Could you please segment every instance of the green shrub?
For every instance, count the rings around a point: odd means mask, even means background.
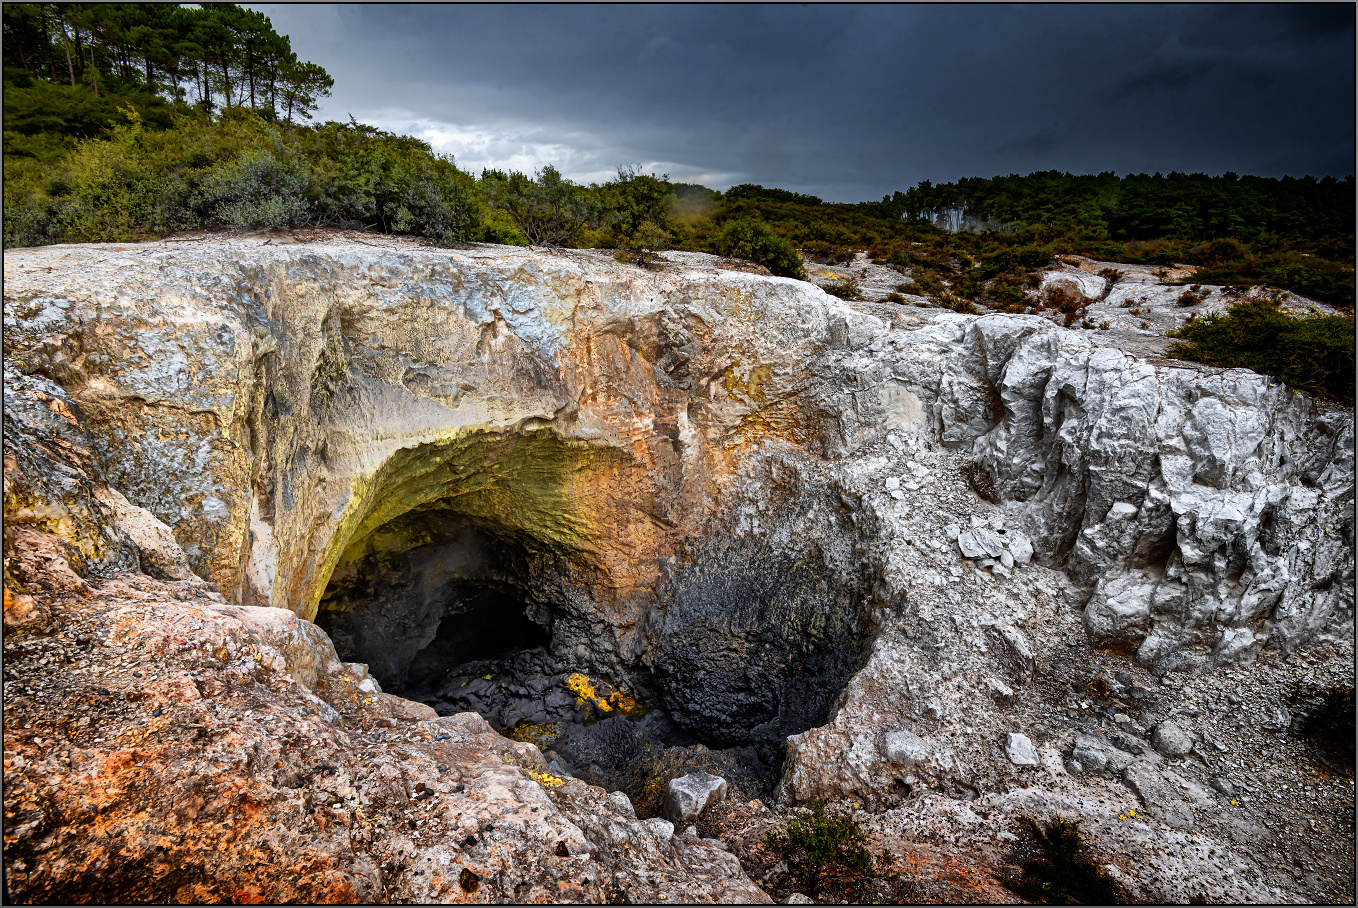
[[[505,213],[530,245],[553,247],[569,246],[589,225],[589,221],[597,215],[597,205],[582,188],[562,177],[554,167],[547,165],[540,169],[532,179],[521,173],[512,173],[502,179],[496,178],[483,180],[490,206]]]
[[[655,266],[660,260],[658,251],[671,247],[672,236],[651,221],[645,221],[636,227],[633,233],[625,241],[627,248],[627,259],[633,263],[647,267]]]
[[[307,192],[311,224],[377,230],[384,232],[422,236],[442,245],[455,245],[480,235],[481,208],[471,178],[457,169],[450,157],[433,154],[428,144],[414,138],[394,135],[362,124],[329,122],[319,127],[294,130],[298,148],[310,164],[310,181]]]
[[[673,222],[674,188],[667,175],[657,176],[643,172],[638,164],[618,166],[616,180],[594,188],[599,210],[596,215],[600,227],[613,235],[611,244],[632,250],[648,262],[653,259],[653,253],[664,248],[671,248]]]
[[[1216,313],[1188,322],[1169,336],[1180,339],[1168,355],[1220,367],[1243,367],[1279,379],[1291,388],[1305,391],[1349,405],[1354,403],[1355,325],[1353,316],[1326,315],[1290,316],[1273,301],[1243,301],[1233,304],[1226,313]]]
[[[1022,817],[1021,822],[1033,837],[1041,855],[1022,861],[1023,875],[1020,879],[1001,877],[1001,883],[1023,898],[1038,904],[1091,905],[1128,904],[1128,894],[1095,863],[1084,854],[1078,822],[1055,818],[1044,829],[1030,817]]]
[[[851,280],[844,281],[836,281],[829,285],[821,288],[829,294],[845,300],[858,300],[862,299],[860,289],[856,282]]]
[[[907,291],[919,295],[928,295],[940,293],[944,290],[944,284],[936,272],[927,269],[917,268],[912,270],[912,284],[914,289]]]
[[[204,221],[235,228],[288,227],[302,222],[309,211],[304,194],[308,182],[306,172],[297,162],[280,160],[261,149],[254,149],[210,171],[200,184],[193,202],[205,210]]]
[[[719,254],[755,262],[768,268],[772,274],[806,280],[806,275],[796,248],[791,241],[777,234],[764,222],[752,219],[741,219],[726,223],[716,238],[715,251]]]
[[[527,240],[504,211],[498,210],[493,210],[486,213],[482,220],[481,232],[478,238],[481,242],[520,246],[528,245]]]
[[[866,837],[850,817],[827,817],[823,802],[817,801],[811,805],[811,815],[804,819],[796,817],[789,819],[785,833],[770,833],[764,842],[787,866],[800,891],[808,894],[847,899],[851,902],[861,900],[874,876],[886,875],[896,858],[887,850],[875,857],[865,846]]]
[[[1025,311],[1028,307],[1028,300],[1021,284],[1009,275],[1000,275],[992,281],[986,289],[986,296],[992,304],[1003,311]]]

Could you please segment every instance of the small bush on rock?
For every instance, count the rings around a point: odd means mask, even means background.
[[[851,280],[837,281],[830,285],[822,288],[825,292],[829,294],[845,300],[858,300],[862,298],[860,289],[856,282]]]
[[[726,223],[715,241],[715,251],[719,254],[755,262],[768,268],[773,274],[805,280],[806,276],[796,248],[790,240],[777,234],[764,222],[753,219],[742,219]]]
[[[1043,306],[1062,312],[1064,325],[1069,327],[1085,316],[1087,309],[1094,301],[1087,297],[1077,289],[1068,287],[1059,283],[1048,286],[1043,294]]]
[[[1190,289],[1185,291],[1178,297],[1177,302],[1180,307],[1188,307],[1196,305],[1204,301],[1209,296],[1209,291],[1203,290],[1201,286],[1195,284]]]
[[[771,833],[764,842],[787,866],[800,891],[834,899],[844,898],[850,902],[861,901],[874,877],[888,874],[896,858],[887,850],[875,857],[865,846],[866,837],[850,817],[828,817],[822,801],[812,803],[810,817],[790,819],[785,833]]]
[[[1077,905],[1126,904],[1130,901],[1124,889],[1085,854],[1078,822],[1055,818],[1043,829],[1033,818],[1024,817],[1020,820],[1033,839],[1039,854],[1022,861],[1023,875],[1020,879],[1001,877],[1001,883],[1023,898],[1038,904]]]
[[[628,257],[631,262],[646,267],[653,267],[661,261],[659,251],[670,247],[672,238],[670,234],[651,221],[643,221],[627,239]]]

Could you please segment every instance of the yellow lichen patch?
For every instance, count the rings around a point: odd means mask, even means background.
[[[816,277],[832,279],[838,281],[844,281],[848,279],[828,269],[822,269],[815,272],[814,275]]]
[[[783,439],[795,445],[804,445],[814,440],[820,433],[819,427],[812,422],[794,399],[776,400],[770,405],[743,415],[738,425],[729,433],[724,446],[728,452],[738,452],[747,447],[761,444],[771,438]]]
[[[742,368],[742,363],[738,360],[724,372],[721,378],[722,387],[728,395],[735,396],[749,402],[764,403],[767,398],[767,387],[772,377],[772,367],[766,363],[752,367]]]
[[[575,694],[578,706],[584,706],[586,702],[600,702],[594,688],[587,677],[578,673],[573,673],[568,678],[565,684],[566,689]],[[610,711],[612,707],[605,704],[600,707],[606,711]]]
[[[598,712],[605,715],[618,714],[631,718],[644,714],[645,710],[637,701],[621,691],[614,689],[604,693],[600,688],[606,685],[602,682],[593,682],[583,674],[573,673],[568,678],[565,684],[566,689],[576,696],[578,706],[583,707],[590,703]]]
[[[537,783],[545,788],[552,788],[564,785],[564,779],[551,774],[528,770],[529,776]]]
[[[500,729],[500,733],[510,739],[532,744],[542,748],[550,747],[562,733],[560,723],[533,724],[525,720],[513,726]]]

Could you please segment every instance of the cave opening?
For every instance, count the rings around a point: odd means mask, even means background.
[[[464,610],[459,612],[446,612],[439,622],[433,640],[415,654],[408,669],[406,690],[434,692],[443,681],[483,664],[501,663],[526,650],[546,650],[551,638],[549,629],[529,617],[522,592],[508,583],[464,581],[452,593],[451,600],[460,604]]]
[[[316,622],[330,635],[342,659],[366,663],[385,691],[432,706],[440,715],[477,711],[498,731],[539,745],[557,770],[629,795],[641,814],[660,815],[655,776],[705,770],[724,776],[739,798],[770,798],[781,776],[787,737],[827,722],[849,678],[866,663],[870,639],[866,585],[843,584],[815,554],[798,559],[769,552],[766,545],[720,536],[665,571],[642,618],[646,633],[640,652],[623,653],[608,618],[618,603],[599,600],[598,576],[585,560],[484,516],[460,513],[452,501],[435,501],[405,513],[345,550],[323,596]]]

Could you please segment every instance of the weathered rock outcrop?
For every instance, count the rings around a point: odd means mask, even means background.
[[[442,710],[478,708],[499,726],[652,708],[665,733],[778,761],[788,740],[780,790],[785,799],[853,797],[882,812],[984,796],[999,816],[1032,808],[1036,773],[1055,804],[1086,805],[1091,781],[1059,772],[1078,721],[1069,681],[1122,672],[1092,716],[1100,734],[1143,740],[1153,726],[1128,699],[1184,672],[1204,689],[1260,659],[1319,651],[1334,665],[1353,647],[1353,419],[1245,370],[1213,370],[1139,358],[1030,316],[984,316],[841,302],[802,282],[724,270],[691,253],[654,272],[621,265],[600,254],[479,247],[461,252],[355,239],[276,247],[255,239],[12,250],[5,258],[6,623],[71,637],[68,626],[116,627],[104,602],[140,589],[136,633],[158,641],[185,620],[238,623],[241,641],[265,615],[320,663],[365,662],[387,690],[409,690]],[[328,883],[261,882],[260,898],[509,898],[589,877],[573,898],[659,898],[670,891],[695,898],[748,898],[755,891],[722,854],[635,816],[583,782],[544,786],[535,751],[460,717],[446,757],[423,738],[400,743],[448,803],[444,829],[492,822],[496,869],[470,860],[469,845],[417,853],[431,872],[396,878],[362,853],[400,855],[403,844],[345,845],[311,812],[319,840],[278,840],[279,853],[315,855]],[[380,763],[383,746],[359,737],[369,704],[333,693],[361,680],[332,683],[279,657],[212,713],[282,709],[335,767]],[[73,788],[69,811],[18,832],[31,898],[70,898],[94,877],[53,862],[98,826]],[[1301,884],[1262,881],[1259,857],[1241,851],[1234,883],[1194,864],[1203,891],[1270,899]],[[217,874],[202,865],[154,897],[244,898],[244,856]],[[479,801],[466,779],[512,751],[524,762]],[[155,845],[168,867],[228,833],[207,823],[195,838]],[[588,851],[591,870],[563,871],[525,855],[556,848],[571,823],[567,857]],[[168,815],[156,799],[111,804],[121,829]],[[269,749],[273,727],[251,719],[234,730],[241,752]],[[1153,897],[1185,885],[1174,869],[1134,868]],[[1002,746],[1009,733],[1030,737],[1038,767],[1011,763]],[[198,701],[123,678],[134,703]],[[408,703],[416,739],[454,721]],[[264,795],[258,836],[297,805]],[[22,756],[35,793],[63,767]],[[1128,798],[1164,772],[1134,769],[1128,787],[1107,780]],[[186,665],[159,673],[207,683],[217,670]],[[60,709],[35,689],[24,722]],[[151,861],[151,841],[122,831],[138,861]],[[259,759],[282,774],[304,755],[299,751]],[[7,782],[6,810],[38,802]],[[1231,841],[1229,829],[1201,821],[1205,841]],[[177,783],[161,773],[151,789],[167,799]],[[113,888],[107,898],[146,898],[151,890]],[[110,759],[110,736],[87,759]]]

